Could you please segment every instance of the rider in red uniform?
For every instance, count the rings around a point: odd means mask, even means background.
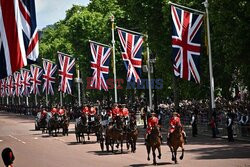
[[[149,118],[147,123],[148,127],[147,127],[145,136],[145,140],[147,143],[148,135],[152,134],[151,133],[152,129],[154,126],[158,126],[159,122],[159,119],[157,118],[155,113],[154,112],[150,114],[149,113]],[[162,141],[162,137],[160,133],[160,137]]]
[[[57,114],[57,110],[54,106],[54,108],[52,108],[51,112],[53,116],[56,112]]]
[[[173,115],[169,122],[169,130],[167,136],[167,141],[169,141],[170,135],[170,134],[174,132],[175,129],[176,128],[174,127],[178,125],[182,127],[181,120],[180,121],[180,116],[177,112],[173,112],[172,116]],[[182,128],[183,137],[185,141],[185,143],[187,142],[186,138],[186,134]]]
[[[96,111],[95,107],[91,107],[90,111],[87,113],[92,116],[96,115]]]

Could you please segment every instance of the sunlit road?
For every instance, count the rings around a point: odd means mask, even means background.
[[[101,151],[99,144],[95,142],[97,137],[91,136],[91,140],[84,144],[77,144],[74,133],[74,124],[70,124],[70,132],[69,136],[62,136],[60,133],[58,137],[49,137],[48,134],[42,134],[41,131],[34,131],[34,119],[29,116],[22,116],[10,113],[0,112],[0,150],[2,151],[4,147],[11,147],[16,158],[14,162],[14,166],[19,167],[96,167],[129,167],[152,166],[152,157],[151,161],[147,161],[146,149],[144,144],[143,135],[144,132],[141,133],[137,146],[137,153],[132,153],[124,148],[124,153],[122,154],[118,151],[114,154]],[[189,143],[185,147],[185,153],[184,160],[179,160],[178,164],[174,164],[171,160],[169,149],[166,145],[162,145],[162,159],[157,161],[159,166],[182,166],[217,167],[215,166],[224,167],[246,167],[246,166],[250,167],[250,143],[237,142],[233,143],[229,143],[225,140],[221,139],[213,139],[208,137],[200,136],[196,138],[189,138]],[[0,166],[3,166],[3,162],[0,160]]]

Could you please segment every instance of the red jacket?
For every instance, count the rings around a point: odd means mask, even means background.
[[[129,112],[127,108],[123,108],[123,115],[124,117],[128,117],[129,116]]]
[[[95,115],[96,113],[96,109],[93,107],[92,106],[89,112],[89,115]]]
[[[170,131],[171,134],[174,130],[176,128],[174,127],[178,125],[182,126],[181,123],[180,118],[178,117],[172,117],[169,122],[170,129],[169,127]]]
[[[148,124],[147,133],[150,134],[152,129],[152,127],[157,126],[158,126],[158,122],[159,122],[158,118],[154,116],[150,117],[148,120]]]
[[[87,116],[89,112],[89,108],[88,107],[84,107],[82,110],[82,113],[85,113]]]

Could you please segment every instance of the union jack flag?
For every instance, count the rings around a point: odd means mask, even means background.
[[[8,76],[7,78],[8,84],[7,83],[8,89],[8,96],[13,96],[14,90],[14,82],[12,81],[14,81],[12,76]]]
[[[21,79],[22,77],[21,83],[22,85],[21,94],[25,96],[29,96],[29,94],[30,90],[29,92],[30,84],[30,71],[22,69],[21,72]]]
[[[8,96],[8,82],[7,78],[3,78],[5,79],[2,79],[2,88],[4,98],[6,96]]]
[[[34,61],[38,58],[38,35],[36,21],[35,0],[0,0],[0,61],[0,78],[4,78],[12,74],[16,71],[27,65],[27,59]]]
[[[53,87],[53,83],[55,83],[55,79],[54,75],[57,68],[57,67],[58,66],[53,63],[49,61],[45,60],[43,62],[43,72],[44,70],[43,77],[44,82],[43,87],[43,92],[46,92],[44,93],[54,95]]]
[[[107,80],[109,72],[110,58],[111,48],[92,42],[90,42],[90,47],[93,60],[91,62],[91,68],[93,72],[93,73],[90,86],[94,88],[99,90],[103,89],[106,91],[108,91],[108,87],[106,83],[106,78]]]
[[[41,68],[36,66],[31,65],[30,67],[31,75],[30,82],[31,80],[31,88],[30,93],[32,93],[36,95],[38,95],[36,94],[40,95],[39,87],[42,83],[41,78],[43,72]]]
[[[73,77],[75,61],[75,58],[72,58],[67,55],[63,53],[58,52],[58,56],[60,67],[59,71],[58,72],[61,79],[59,90],[60,91],[64,93],[66,93],[71,94],[72,92],[71,85],[72,87]]]
[[[203,20],[203,15],[192,13],[176,7],[171,5],[171,12],[173,24],[172,25],[172,51],[174,72],[175,76],[182,78],[186,80],[193,80],[197,83],[200,83],[200,73],[199,75],[200,67],[200,61],[201,39],[201,27]]]
[[[122,47],[122,56],[125,66],[127,70],[127,80],[128,82],[133,81],[137,82],[136,83],[141,81],[140,78],[141,74],[142,58],[142,52],[143,36],[138,34],[133,34],[121,29],[117,28],[118,33],[119,37]]]
[[[22,86],[21,81],[21,76],[20,72],[15,72],[14,75],[15,84],[14,82],[15,86],[15,94],[18,98],[21,94],[21,90]]]
[[[1,79],[0,82],[0,97],[3,97],[3,79]]]

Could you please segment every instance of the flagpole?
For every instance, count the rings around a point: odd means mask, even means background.
[[[48,94],[46,90],[45,89],[46,93],[46,107],[48,107]]]
[[[148,35],[146,35],[146,39],[147,39],[146,43],[147,51],[147,56],[148,62],[147,60],[148,72],[148,78],[149,92],[149,106],[151,110],[152,108],[152,95],[151,82],[151,78],[150,71],[151,73],[150,60],[149,50],[148,39]]]
[[[35,94],[35,105],[36,107],[38,102],[37,101],[37,94]]]
[[[115,102],[116,104],[118,100],[117,99],[117,89],[116,74],[116,69],[115,54],[115,45],[114,30],[114,19],[115,19],[114,15],[111,16],[112,28],[112,45],[113,49],[112,47],[113,55],[113,67],[114,79],[114,83],[115,97]]]
[[[78,68],[77,73],[77,78],[78,92],[78,104],[80,108],[81,104],[81,93],[80,88],[81,90],[80,85],[81,80],[80,77],[80,72]]]
[[[63,104],[63,98],[62,100],[63,96],[62,98],[62,92],[60,90],[60,106],[64,105]]]
[[[208,6],[209,8],[208,0],[204,0],[206,1],[204,2],[203,3],[206,9],[206,13],[207,29],[208,45],[209,57],[209,65],[210,81],[210,85],[211,101],[211,105],[213,111],[215,108],[214,93],[214,80],[213,75],[212,62],[211,47],[210,34],[209,19]]]
[[[26,105],[29,106],[29,98],[30,97],[26,96]]]
[[[9,100],[8,95],[6,101],[7,99],[7,105],[9,105]]]

